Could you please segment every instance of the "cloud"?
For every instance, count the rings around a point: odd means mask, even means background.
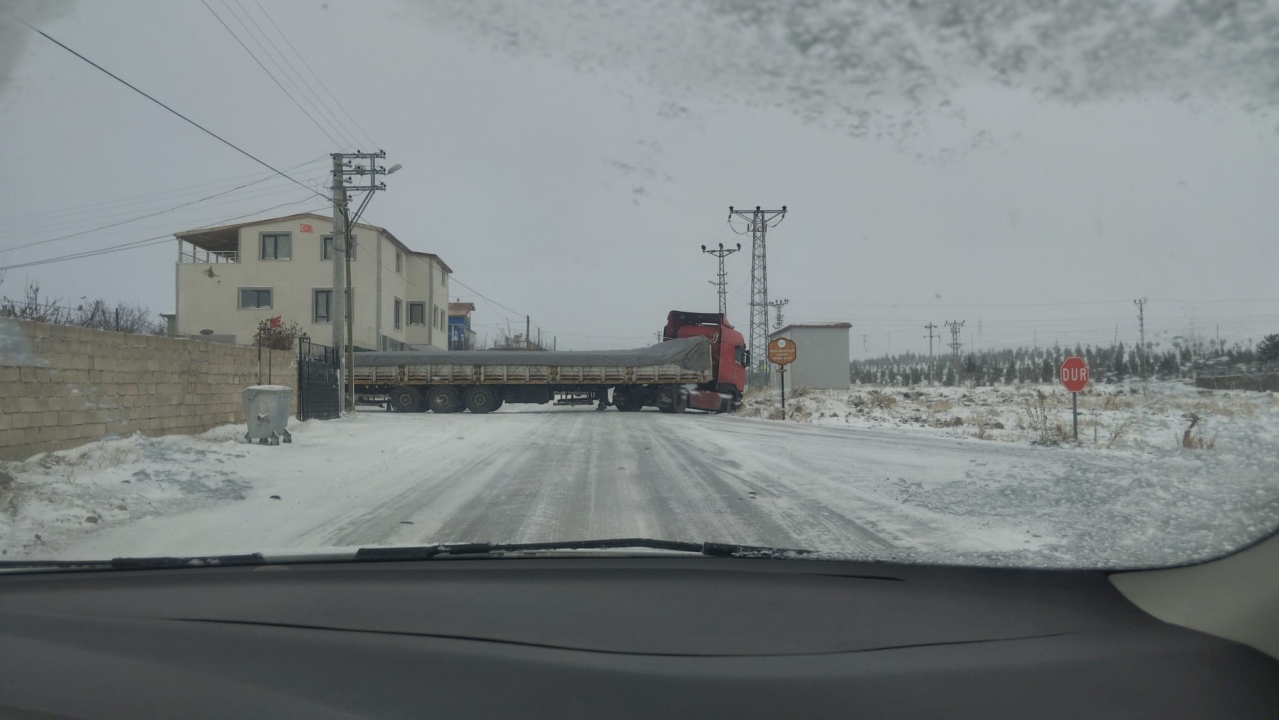
[[[75,4],[74,0],[3,0],[0,4],[0,95],[9,88],[13,72],[21,61],[29,41],[39,38],[20,22],[18,17],[38,27],[43,23],[66,15],[72,10]]]
[[[686,117],[688,98],[787,109],[805,120],[855,136],[900,139],[923,136],[938,125],[965,128],[950,150],[956,153],[990,140],[983,128],[971,126],[956,89],[989,85],[1025,89],[1046,102],[1073,104],[1158,97],[1193,102],[1222,102],[1254,111],[1270,111],[1279,99],[1279,45],[1279,5],[1257,1],[1207,2],[1200,0],[1105,0],[1063,3],[1056,0],[922,0],[872,3],[843,0],[656,0],[638,4],[629,0],[494,0],[460,3],[443,0],[405,0],[432,23],[504,53],[553,59],[584,72],[612,71],[641,78],[665,97],[653,114],[675,121]]]

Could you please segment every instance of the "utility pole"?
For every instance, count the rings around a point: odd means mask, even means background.
[[[782,299],[780,300],[770,301],[768,305],[774,308],[776,312],[775,329],[781,329],[783,322],[783,308],[789,303],[789,299]]]
[[[952,350],[952,360],[957,385],[961,374],[960,359],[960,349],[963,344],[959,341],[961,329],[965,321],[945,321],[945,325],[949,328],[952,336],[952,342],[948,345]]]
[[[787,211],[786,205],[779,210],[762,210],[759,205],[752,211],[737,211],[730,205],[729,212],[729,221],[736,215],[748,221],[748,229],[752,236],[752,256],[750,318],[748,346],[753,367],[748,374],[748,381],[752,386],[767,387],[770,382],[770,367],[767,360],[768,332],[768,304],[766,246],[766,234],[771,222],[774,227],[782,221]]]
[[[530,328],[531,330],[531,320],[529,315],[526,315],[526,331],[524,337],[526,350],[531,349]]]
[[[863,348],[864,352],[868,352],[869,350],[868,334],[863,334]]]
[[[717,285],[719,305],[719,314],[722,316],[726,315],[726,280],[725,257],[733,253],[741,250],[741,244],[738,242],[735,248],[725,248],[723,243],[718,243],[718,249],[709,249],[704,245],[701,246],[702,251],[707,254],[712,255],[718,258],[718,266]]]
[[[933,330],[937,328],[935,324],[930,322],[925,327],[928,332],[927,337],[929,341],[929,384],[931,387],[934,383],[934,370],[933,347],[933,338],[940,339],[940,335],[934,334]]]
[[[332,287],[331,329],[333,347],[341,354],[345,348],[346,290],[346,265],[344,261],[346,253],[346,211],[347,199],[344,179],[345,159],[342,153],[332,153],[332,177],[331,192],[333,200],[332,217]]]
[[[1139,320],[1140,344],[1138,350],[1139,367],[1144,394],[1146,387],[1145,350],[1144,327],[1144,306],[1147,302],[1147,298],[1143,297],[1133,301],[1138,308]]]
[[[354,376],[354,330],[353,283],[350,265],[351,255],[349,244],[351,229],[359,220],[375,192],[386,189],[386,185],[377,181],[377,174],[390,175],[402,167],[397,164],[388,169],[377,165],[376,161],[386,157],[385,152],[380,150],[374,153],[331,153],[333,164],[332,194],[333,200],[333,226],[332,257],[334,262],[332,295],[333,339],[334,347],[343,359],[345,383],[343,404],[346,409],[353,409],[355,405]],[[353,216],[348,209],[348,191],[367,193]],[[367,185],[351,185],[352,178],[368,176]]]

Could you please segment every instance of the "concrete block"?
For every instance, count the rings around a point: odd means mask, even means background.
[[[0,414],[0,432],[8,431],[12,428],[13,420],[16,415],[8,414]],[[4,444],[1,441],[0,444]]]
[[[17,383],[21,381],[21,375],[20,368],[16,366],[0,366],[0,384]]]
[[[106,423],[94,423],[81,426],[87,433],[87,436],[95,439],[99,439],[106,436],[108,432]]]
[[[18,411],[24,413],[42,413],[48,411],[50,407],[49,399],[41,397],[23,397],[17,399],[16,403]]]
[[[122,420],[106,423],[106,431],[108,434],[127,435],[132,433],[136,427],[133,422]]]

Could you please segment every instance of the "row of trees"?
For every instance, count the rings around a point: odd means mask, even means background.
[[[165,324],[147,307],[122,303],[111,304],[102,299],[90,300],[84,299],[75,303],[59,298],[42,297],[38,281],[28,281],[23,287],[21,297],[0,296],[0,318],[10,318],[64,325],[68,325],[140,334],[163,334],[166,329]],[[0,271],[0,284],[4,274]]]
[[[985,350],[962,355],[957,372],[950,355],[934,357],[934,381],[947,387],[959,384],[988,385],[1056,382],[1056,370],[1065,358],[1072,355],[1084,358],[1088,364],[1092,383],[1117,383],[1141,377],[1166,380],[1191,379],[1201,374],[1223,375],[1234,372],[1262,370],[1273,364],[1279,365],[1279,334],[1274,334],[1255,344],[1250,340],[1226,348],[1202,341],[1174,340],[1170,348],[1140,348],[1120,342],[1109,346],[1087,346]],[[852,383],[883,385],[916,385],[929,382],[929,358],[916,352],[850,362],[850,379]]]

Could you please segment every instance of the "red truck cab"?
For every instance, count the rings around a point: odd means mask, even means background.
[[[727,320],[726,316],[718,313],[702,313],[679,311],[670,311],[663,335],[664,339],[704,337],[710,341],[714,376],[711,382],[700,385],[689,393],[688,407],[714,411],[732,410],[739,406],[746,379],[746,368],[749,362],[745,339]]]

